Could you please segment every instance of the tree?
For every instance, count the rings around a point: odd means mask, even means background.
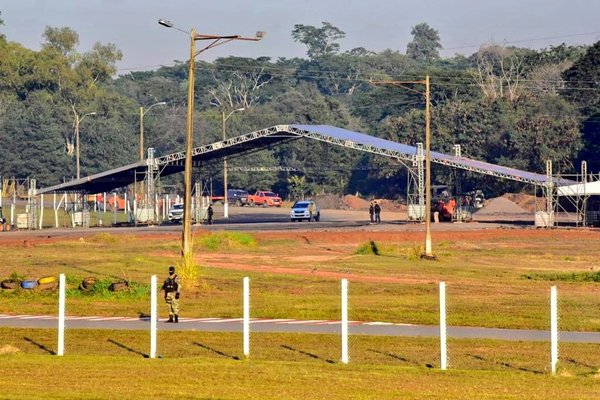
[[[407,44],[407,55],[416,61],[429,63],[437,60],[440,58],[439,51],[442,47],[438,31],[432,28],[426,23],[421,23],[412,28],[411,33],[413,36],[413,40]]]
[[[51,48],[61,53],[65,57],[74,52],[79,42],[79,36],[77,32],[68,27],[57,28],[46,26],[43,36],[47,41],[41,46],[44,48]]]
[[[339,50],[340,46],[336,41],[345,37],[345,32],[342,31],[328,22],[322,22],[322,27],[320,28],[308,25],[296,24],[292,32],[292,37],[295,41],[307,45],[307,56],[312,59],[327,55],[336,54]]]
[[[214,85],[208,89],[211,97],[209,101],[213,105],[223,109],[229,109],[242,107],[247,108],[253,107],[260,101],[264,86],[268,85],[274,77],[267,71],[268,67],[268,59],[259,60],[237,57],[229,57],[225,59],[219,59],[215,62],[216,70],[213,74]]]
[[[564,72],[563,76],[566,82],[566,90],[562,93],[566,99],[578,106],[585,118],[583,122],[584,148],[580,155],[580,160],[586,160],[588,163],[588,167],[591,172],[596,172],[600,171],[600,121],[600,93],[599,89],[600,79],[600,40],[588,49],[584,56],[570,68]]]
[[[308,185],[306,181],[306,176],[292,175],[287,179],[288,185],[288,191],[292,199],[299,200],[304,200],[304,196],[308,191]]]
[[[502,46],[493,44],[488,46],[482,46],[476,54],[476,71],[472,72],[475,81],[481,90],[483,96],[491,100],[506,98],[510,101],[516,101],[519,97],[521,93],[521,86],[524,75],[524,56],[521,49],[513,48],[509,48]]]
[[[563,76],[566,82],[566,89],[563,94],[565,98],[579,106],[584,115],[588,116],[600,112],[600,92],[598,88],[600,81],[600,45],[600,40],[588,49],[584,56],[571,67],[564,72]]]

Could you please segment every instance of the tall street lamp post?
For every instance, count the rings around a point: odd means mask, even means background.
[[[184,30],[178,28],[170,21],[159,18],[158,22],[160,25],[178,30],[189,35],[190,41],[190,47],[188,89],[187,115],[186,138],[185,164],[184,169],[184,207],[182,241],[182,260],[184,265],[189,266],[192,262],[191,235],[191,199],[193,132],[194,96],[194,83],[195,57],[201,53],[216,46],[235,40],[258,41],[263,38],[264,32],[257,32],[255,37],[251,38],[238,35],[213,35],[199,34],[193,27],[189,33]],[[210,41],[210,43],[200,50],[196,51],[195,42],[204,40]]]
[[[431,167],[430,138],[431,134],[430,129],[430,84],[429,75],[426,75],[425,80],[409,81],[379,80],[381,81],[370,80],[371,83],[376,84],[384,84],[393,85],[399,87],[405,87],[406,84],[425,84],[425,99],[426,103],[425,118],[426,128],[425,126],[426,139],[425,143],[426,149],[426,190],[425,188],[426,193],[425,197],[426,201],[425,208],[426,229],[425,246],[424,254],[422,254],[422,258],[431,259],[436,259],[432,252],[431,221]],[[416,93],[423,94],[422,92],[418,92]]]
[[[78,180],[80,177],[80,124],[86,116],[91,115],[96,115],[96,112],[85,113],[81,118],[75,109],[75,107],[72,107],[75,118],[75,128],[76,150],[76,175]]]
[[[159,106],[166,105],[166,102],[160,102],[150,105],[145,111],[143,106],[140,107],[140,160],[143,161],[144,159],[144,123],[143,121],[145,114],[149,112],[151,108],[155,106]]]
[[[227,156],[224,156],[224,167],[223,171],[224,183],[224,213],[223,218],[229,218],[228,211],[228,184],[227,161]],[[223,141],[227,140],[226,139],[226,121],[236,112],[244,111],[245,109],[244,107],[233,110],[225,117],[225,111],[222,112],[222,129]]]

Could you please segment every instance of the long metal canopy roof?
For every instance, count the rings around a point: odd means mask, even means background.
[[[327,125],[279,125],[198,147],[192,149],[193,165],[196,166],[209,161],[262,148],[285,141],[303,137],[398,159],[412,161],[417,153],[416,147],[403,144],[365,134]],[[132,184],[146,173],[147,165],[152,160],[146,160],[65,183],[37,190],[40,193],[73,191],[89,193],[101,193]],[[431,162],[495,177],[544,186],[548,184],[546,175],[505,167],[467,158],[448,155],[431,151]],[[162,177],[184,171],[185,152],[179,152],[153,159],[154,165]],[[575,183],[571,181],[553,179],[553,184],[559,186]]]

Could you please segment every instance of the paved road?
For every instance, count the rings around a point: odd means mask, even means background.
[[[339,334],[341,330],[340,321],[328,320],[255,319],[251,319],[251,332],[274,333],[306,333]],[[541,330],[506,329],[470,327],[448,327],[448,337],[455,338],[512,340],[517,341],[550,341],[550,332]],[[380,336],[435,337],[439,336],[439,327],[422,325],[351,321],[349,325],[349,335],[371,335]],[[132,318],[126,317],[84,317],[67,317],[65,324],[66,329],[103,329],[126,330],[150,330],[149,317]],[[198,331],[221,332],[242,332],[242,319],[200,318],[181,318],[179,324],[164,324],[165,319],[159,320],[158,329],[162,331]],[[0,314],[0,327],[39,328],[57,328],[57,316],[11,315]],[[559,340],[563,342],[586,343],[600,343],[600,332],[564,332],[559,333]]]
[[[424,225],[419,223],[407,222],[405,213],[397,212],[387,212],[382,215],[383,221],[378,225],[372,225],[368,223],[368,215],[367,211],[341,210],[322,210],[322,218],[320,222],[290,222],[288,208],[230,207],[230,218],[224,220],[217,209],[214,225],[193,225],[192,230],[207,229],[213,231],[225,230],[254,232],[269,231],[301,231],[320,230],[324,231],[339,230],[364,231],[391,231],[424,232]],[[181,224],[165,223],[157,226],[140,225],[136,226],[122,226],[114,227],[110,226],[85,228],[51,228],[40,230],[23,230],[0,233],[0,243],[4,240],[25,240],[33,238],[54,238],[91,235],[101,232],[108,232],[112,234],[134,234],[157,233],[179,235],[182,228]],[[502,228],[521,229],[534,228],[533,224],[520,221],[496,220],[459,224],[444,223],[432,224],[432,232],[445,231],[471,231]]]

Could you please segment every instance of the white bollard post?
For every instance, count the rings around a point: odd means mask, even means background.
[[[341,330],[342,350],[341,359],[342,363],[346,364],[349,362],[348,347],[348,281],[344,278],[341,282]]]
[[[65,300],[66,280],[64,274],[59,274],[59,304],[58,327],[58,337],[57,356],[64,356],[64,341],[65,319]]]
[[[59,227],[58,214],[58,207],[56,203],[57,199],[56,193],[54,193],[53,196],[53,206],[55,222],[55,227],[57,228]]]
[[[552,374],[555,374],[558,361],[558,321],[557,298],[557,287],[552,285],[551,290],[551,295],[550,304],[551,308],[550,312],[551,316],[551,365]]]
[[[40,196],[40,209],[39,226],[40,231],[43,227],[43,222],[44,204],[44,196],[42,193]]]
[[[152,274],[151,279],[151,300],[150,304],[151,308],[150,325],[150,358],[156,358],[157,344],[157,322],[158,318],[157,309],[157,276]]]
[[[439,282],[439,291],[440,313],[440,367],[443,371],[447,369],[447,335],[446,312],[446,289],[445,282]]]
[[[133,213],[134,223],[137,227],[137,218],[138,220],[137,211],[137,199],[134,197],[132,201],[133,205]]]
[[[249,281],[249,277],[244,277],[243,280],[243,352],[245,357],[249,357],[250,351],[250,304]]]

